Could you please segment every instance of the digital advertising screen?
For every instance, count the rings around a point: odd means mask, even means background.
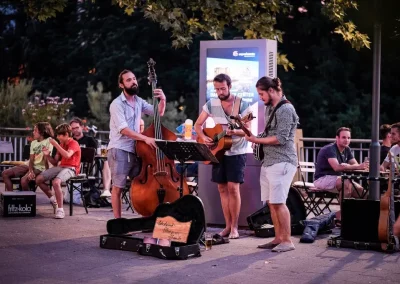
[[[207,82],[206,93],[206,100],[217,97],[213,84],[213,80],[216,75],[223,73],[229,75],[232,80],[231,94],[241,97],[245,101],[250,103],[254,115],[257,117],[259,97],[255,86],[257,81],[260,77],[259,70],[259,49],[256,47],[246,47],[244,48],[208,48],[206,54],[206,78]],[[254,135],[258,133],[257,121],[251,124],[251,130]],[[214,127],[214,122],[210,117],[206,122],[206,127]],[[249,148],[249,152],[252,152],[251,148]]]

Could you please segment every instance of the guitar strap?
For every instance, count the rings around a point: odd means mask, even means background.
[[[235,96],[235,99],[233,108],[231,116],[237,117],[236,116],[239,114],[240,110],[241,103],[242,99],[241,97]],[[235,125],[236,123],[235,119],[233,119],[229,118],[231,122],[232,125]]]
[[[283,105],[283,104],[290,103],[290,101],[289,101],[285,99],[286,100],[281,100],[273,110],[270,116],[269,117],[268,121],[265,127],[264,132],[266,135],[268,132],[268,130],[270,126],[274,116],[275,116],[276,111],[280,108],[279,107]]]

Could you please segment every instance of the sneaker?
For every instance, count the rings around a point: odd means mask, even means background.
[[[111,193],[110,190],[104,190],[102,194],[99,196],[103,198],[107,197],[111,197]]]
[[[62,219],[66,216],[65,215],[63,208],[59,208],[61,209],[57,209],[55,215],[55,219]]]
[[[58,209],[58,206],[55,196],[51,196],[50,201],[51,205],[52,205],[54,210],[54,214],[55,214],[57,209]]]

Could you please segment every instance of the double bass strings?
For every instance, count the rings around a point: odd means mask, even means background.
[[[159,101],[158,100],[154,95],[155,84],[153,82],[152,86],[153,96],[154,116],[155,135],[156,139],[158,139],[162,140],[161,122],[160,117],[158,110]],[[160,172],[160,171],[164,172],[166,171],[166,167],[163,161],[163,156],[164,156],[162,152],[159,148],[156,148],[157,164],[157,171]]]

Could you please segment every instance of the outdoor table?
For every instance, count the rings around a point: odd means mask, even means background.
[[[388,171],[380,171],[380,176],[377,178],[369,177],[369,170],[349,170],[343,172],[346,173],[341,175],[342,185],[342,193],[344,189],[344,183],[347,178],[352,184],[354,189],[356,188],[354,182],[360,182],[363,188],[363,190],[361,194],[357,191],[356,191],[359,197],[363,199],[365,198],[369,190],[369,181],[374,180],[379,180],[380,182],[384,182],[388,181],[388,177],[389,173]],[[394,181],[395,183],[400,182],[400,178],[395,178]],[[343,200],[343,194],[340,199]]]

